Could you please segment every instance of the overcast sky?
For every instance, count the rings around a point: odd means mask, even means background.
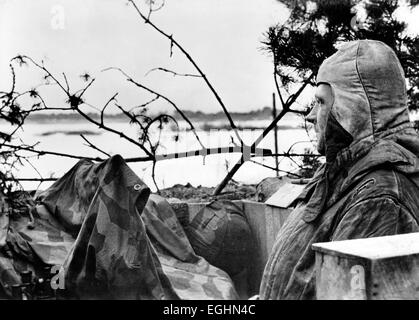
[[[138,105],[148,100],[149,96],[142,91],[125,82],[118,73],[100,73],[103,68],[114,66],[122,68],[139,81],[168,96],[183,109],[198,110],[212,112],[221,110],[201,78],[181,78],[157,72],[145,76],[148,70],[157,67],[162,67],[182,73],[195,73],[194,69],[176,49],[173,58],[169,57],[169,42],[149,26],[143,23],[131,5],[124,0],[0,0],[0,89],[10,84],[9,59],[17,54],[26,54],[37,60],[45,60],[46,66],[59,75],[63,72],[67,74],[71,86],[76,90],[82,85],[78,76],[86,70],[98,78],[86,96],[93,105],[101,106],[113,93],[120,91],[119,102],[128,106]],[[271,96],[274,89],[271,58],[260,50],[263,34],[272,24],[284,22],[289,13],[278,0],[166,0],[166,6],[151,17],[155,23],[177,39],[193,57],[212,83],[230,110],[235,111],[246,111],[271,105]],[[32,86],[41,81],[41,75],[26,68],[17,72],[19,86]],[[46,95],[50,104],[61,105],[65,98],[57,94],[58,90],[50,88]],[[411,23],[411,29],[418,29],[418,18],[403,12],[403,17]],[[157,103],[155,108],[162,109],[164,105]],[[144,5],[144,0],[137,0],[138,5]]]
[[[182,73],[193,73],[194,69],[186,61],[179,51],[174,51],[173,58],[169,57],[170,43],[149,26],[144,24],[132,7],[124,0],[12,0],[0,0],[0,37],[1,45],[0,68],[0,84],[2,88],[10,82],[8,60],[17,54],[26,54],[37,60],[44,59],[47,66],[57,73],[65,72],[76,90],[81,84],[77,75],[87,71],[97,76],[97,81],[87,96],[93,105],[103,104],[115,91],[120,91],[119,101],[127,105],[141,104],[149,99],[143,91],[128,85],[118,73],[103,74],[99,71],[110,66],[120,67],[143,83],[170,97],[184,109],[218,111],[219,107],[200,78],[181,78],[156,71],[145,77],[147,71],[156,67],[162,67]],[[263,33],[273,24],[284,21],[289,13],[277,0],[167,0],[164,8],[153,15],[152,19],[163,29],[174,36],[190,53],[215,87],[230,110],[245,111],[271,105],[273,88],[271,59],[260,50]],[[39,74],[26,68],[17,73],[19,84],[29,86],[42,81]],[[58,89],[48,89],[48,97],[51,104],[61,104],[64,98],[57,95]],[[137,0],[138,5],[144,5],[144,0]]]

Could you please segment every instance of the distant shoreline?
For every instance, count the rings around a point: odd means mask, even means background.
[[[30,115],[26,120],[29,123],[50,124],[53,122],[64,123],[87,122],[80,114],[73,112],[75,113],[35,113]],[[269,107],[265,107],[261,109],[247,112],[230,112],[231,117],[236,121],[268,120],[273,120],[272,109]],[[222,111],[214,113],[205,113],[201,111],[194,111],[184,110],[183,112],[188,119],[192,122],[208,122],[208,123],[216,121],[227,120],[227,118]],[[130,120],[122,113],[115,114],[104,114],[104,121],[115,122],[129,122]],[[100,113],[87,113],[87,115],[96,121],[100,121]],[[180,114],[170,114],[178,121],[184,120]]]
[[[53,131],[49,131],[38,134],[38,136],[49,136],[58,134],[71,135],[82,135],[86,136],[93,135],[99,135],[102,133],[89,130],[67,130],[69,131],[61,130],[55,130]]]

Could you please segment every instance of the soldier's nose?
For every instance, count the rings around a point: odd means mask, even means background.
[[[313,108],[307,116],[306,119],[307,121],[315,125],[316,124],[317,116],[316,108]]]

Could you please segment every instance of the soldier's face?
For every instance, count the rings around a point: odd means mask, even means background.
[[[330,85],[321,83],[317,87],[315,93],[315,98],[314,105],[310,113],[307,118],[307,121],[313,123],[315,128],[317,139],[317,148],[319,153],[325,155],[325,133],[327,118],[328,113],[333,104],[334,100],[332,90]]]

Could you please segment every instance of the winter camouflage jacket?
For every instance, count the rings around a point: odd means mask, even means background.
[[[279,233],[264,272],[260,292],[261,299],[315,299],[315,256],[311,247],[313,243],[348,239],[363,238],[414,232],[419,232],[419,137],[409,121],[404,73],[394,52],[386,45],[378,41],[362,40],[346,44],[324,62],[318,71],[317,82],[330,84],[335,100],[329,111],[325,130],[326,162],[317,172],[298,199],[298,203]]]

